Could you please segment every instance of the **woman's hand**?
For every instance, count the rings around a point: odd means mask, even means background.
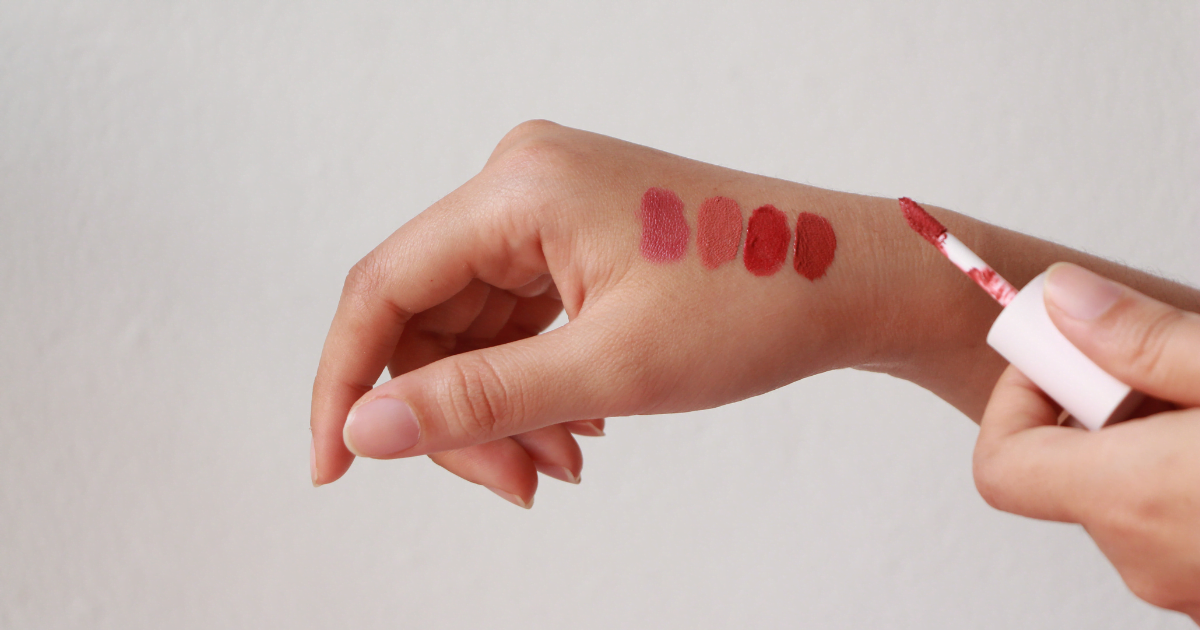
[[[703,409],[753,396],[814,373],[867,362],[885,348],[883,328],[868,319],[888,314],[875,303],[887,296],[873,282],[859,286],[858,279],[874,275],[883,231],[861,221],[853,197],[700,163],[628,143],[543,122],[516,127],[498,146],[481,173],[395,232],[350,271],[321,359],[313,393],[313,481],[320,485],[340,478],[356,455],[384,459],[427,454],[444,467],[525,507],[532,502],[538,471],[571,482],[579,479],[583,460],[572,434],[601,434],[604,417]],[[825,238],[820,261],[808,250],[797,251],[797,224]],[[783,227],[756,241],[753,212]],[[539,336],[564,308],[571,321],[561,328]],[[898,212],[870,216],[883,225],[904,225]],[[725,218],[709,226],[698,218],[702,206]],[[372,390],[385,366],[394,378]],[[921,248],[915,238],[904,252]]]
[[[1060,410],[1018,371],[1010,367],[999,380],[984,416],[973,462],[977,487],[987,502],[998,509],[1034,518],[1081,523],[1135,594],[1154,605],[1185,612],[1200,624],[1200,316],[1167,305],[1075,266],[1063,264],[1053,268],[1046,282],[1045,298],[1051,318],[1068,339],[1113,376],[1156,399],[1159,412],[1093,433],[1055,425]]]
[[[480,174],[397,230],[350,271],[320,361],[312,399],[312,478],[317,486],[341,478],[356,455],[384,459],[425,455],[465,479],[486,486],[519,506],[531,505],[539,472],[567,481],[578,481],[583,463],[574,435],[602,435],[604,417],[696,410],[740,400],[825,370],[857,366],[918,382],[977,420],[1005,363],[981,341],[999,308],[909,228],[895,200],[835,192],[709,165],[599,135],[538,121],[519,125],[501,141]],[[1079,261],[1161,298],[1200,305],[1200,293],[1049,243],[928,206],[930,212],[1013,283],[1023,284],[1056,260]],[[564,309],[571,322],[539,335]],[[372,389],[385,367],[393,379]]]

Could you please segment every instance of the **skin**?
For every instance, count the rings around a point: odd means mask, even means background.
[[[322,354],[312,396],[312,473],[315,486],[340,479],[363,448],[344,430],[349,414],[382,397],[406,402],[419,422],[419,439],[410,449],[372,455],[382,459],[428,455],[436,464],[525,508],[532,504],[539,473],[577,483],[583,459],[574,435],[600,435],[605,417],[698,410],[741,400],[827,370],[851,367],[892,374],[927,388],[978,422],[1006,363],[983,342],[999,307],[907,226],[895,200],[855,195],[734,171],[541,120],[521,124],[503,138],[479,174],[404,225],[351,269]],[[814,282],[794,272],[790,260],[772,277],[754,277],[738,260],[709,271],[694,248],[696,214],[704,198],[734,198],[745,212],[769,203],[783,211],[792,227],[801,211],[829,219],[839,241],[836,256],[824,277]],[[1199,291],[1057,245],[924,204],[928,211],[1018,287],[1057,261],[1075,262],[1183,309],[1200,310]],[[653,263],[639,256],[641,196],[650,186],[669,188],[682,198],[693,238],[685,257],[670,263]],[[539,335],[563,309],[571,321],[557,330]],[[393,379],[372,388],[385,367]]]
[[[1065,264],[1051,269],[1046,292],[1047,310],[1061,332],[1096,363],[1122,381],[1156,399],[1145,405],[1141,417],[1093,433],[1055,425],[1060,409],[1015,368],[1007,369],[998,382],[984,416],[974,458],[974,474],[980,494],[995,508],[1029,517],[1082,524],[1134,593],[1151,604],[1183,612],[1200,624],[1200,494],[1200,463],[1195,456],[1200,447],[1200,317]],[[1105,311],[1076,316],[1062,306],[1062,292],[1090,280],[1103,288],[1098,294],[1112,300]]]

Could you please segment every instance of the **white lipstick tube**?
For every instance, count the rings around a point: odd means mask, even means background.
[[[1093,431],[1125,419],[1144,399],[1143,395],[1104,371],[1067,340],[1050,319],[1045,305],[1043,290],[1046,273],[1044,272],[1027,284],[1003,310],[988,333],[986,342],[1064,408],[1079,425]]]

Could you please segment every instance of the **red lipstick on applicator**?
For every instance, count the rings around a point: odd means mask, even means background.
[[[932,244],[955,265],[972,279],[1002,306],[1008,306],[1018,293],[1016,289],[958,239],[949,233],[945,227],[909,198],[901,198],[899,202],[909,226]]]
[[[1068,424],[1094,430],[1124,420],[1145,399],[1143,395],[1104,371],[1067,340],[1049,318],[1043,295],[1045,271],[1018,291],[920,206],[908,198],[900,198],[899,204],[910,227],[922,236],[1004,307],[988,333],[987,343],[1043,390],[1069,413]]]

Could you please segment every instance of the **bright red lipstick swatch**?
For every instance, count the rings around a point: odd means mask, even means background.
[[[768,276],[778,271],[784,263],[791,238],[791,231],[788,226],[786,216],[772,205],[764,205],[754,211],[749,220],[744,255],[744,265],[753,275]]]
[[[691,232],[683,214],[684,204],[674,192],[663,188],[651,187],[644,193],[641,204],[640,216],[642,227],[641,252],[646,259],[656,262],[669,262],[681,258],[686,252]]]
[[[837,246],[837,239],[831,224],[827,219],[815,214],[804,212],[799,215],[797,222],[793,264],[796,271],[811,281],[823,277],[834,259]]]
[[[697,245],[702,263],[707,269],[715,269],[724,263],[736,259],[742,235],[743,221],[740,207],[736,201],[723,197],[714,197],[705,200],[700,207],[697,220]]]

